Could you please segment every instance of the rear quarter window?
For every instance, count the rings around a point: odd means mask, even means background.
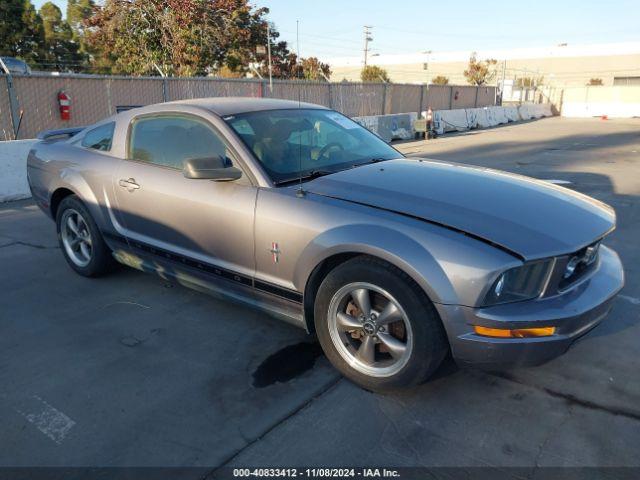
[[[82,139],[81,144],[83,147],[102,151],[110,151],[112,144],[113,134],[115,125],[114,121],[95,128],[87,132]]]

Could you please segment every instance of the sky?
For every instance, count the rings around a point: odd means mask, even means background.
[[[436,0],[251,0],[251,5],[269,7],[269,18],[294,50],[296,50],[296,21],[299,21],[299,46],[301,57],[316,56],[322,59],[363,55],[363,25],[370,25],[373,39],[370,45],[373,54],[410,53],[428,51],[449,51],[548,46],[561,43],[578,44],[610,43],[640,40],[640,0],[634,0],[539,0],[535,2],[474,0],[441,1]],[[67,0],[53,0],[65,12]],[[47,0],[31,0],[38,8]]]

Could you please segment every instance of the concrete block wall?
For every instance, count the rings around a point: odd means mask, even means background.
[[[552,116],[551,104],[524,104],[519,106],[472,108],[466,109],[444,110],[433,111],[434,126],[437,133],[442,134],[446,132],[457,131],[463,131],[475,128],[485,128],[507,123],[512,122]],[[424,117],[427,112],[422,112]]]
[[[31,195],[27,181],[26,168],[27,157],[29,151],[36,140],[19,140],[17,141],[8,141],[0,142],[0,202],[29,198]]]

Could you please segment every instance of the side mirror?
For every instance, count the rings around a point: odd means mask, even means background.
[[[228,166],[223,158],[217,155],[211,157],[186,159],[183,163],[183,176],[190,179],[205,179],[217,181],[231,181],[239,179],[242,175],[242,171],[237,168],[232,166]]]

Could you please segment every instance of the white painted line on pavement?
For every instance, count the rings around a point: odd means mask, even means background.
[[[37,411],[33,412],[24,412],[18,409],[15,410],[22,415],[27,420],[34,425],[44,434],[56,443],[61,444],[69,431],[76,423],[66,415],[49,404],[44,400],[35,394],[32,398],[37,401]]]

